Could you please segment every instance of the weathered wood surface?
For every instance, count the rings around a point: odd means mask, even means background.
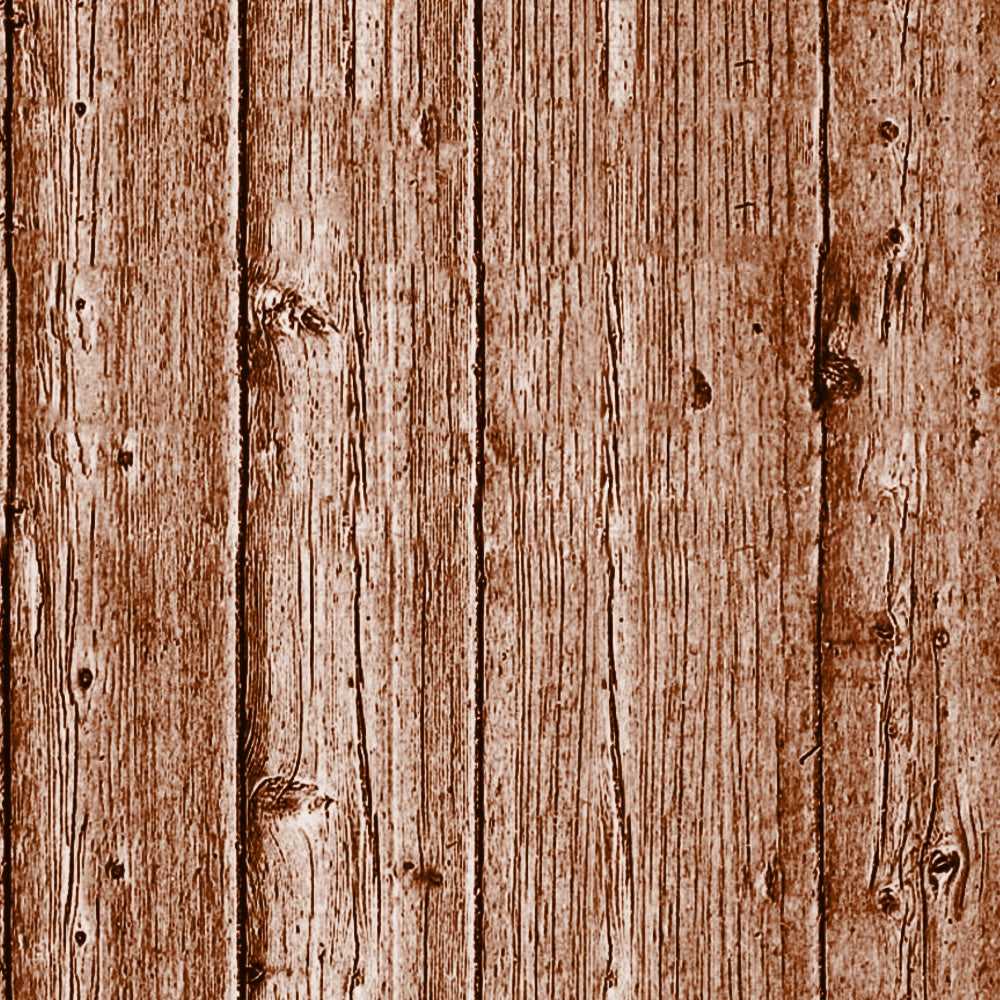
[[[820,221],[816,135],[818,11],[810,5],[552,5],[543,11],[517,3],[487,9],[485,106],[487,343],[487,771],[488,839],[486,996],[773,997],[816,995],[819,983],[812,694],[820,439],[811,404],[814,282]]]
[[[1000,15],[992,4],[832,3],[830,8],[829,254],[823,275],[823,342],[829,359],[851,378],[827,414],[825,549],[823,572],[824,769],[829,996],[910,996],[924,1000],[991,996],[1000,981],[1000,958],[996,946],[1000,901],[993,852],[998,817],[997,634],[1000,621],[1000,535],[997,531],[997,421],[1000,351],[995,333],[1000,275],[1000,175],[997,140]]]
[[[471,783],[475,600],[473,581],[474,338],[469,127],[468,9],[459,4],[361,3],[335,8],[301,0],[252,0],[247,17],[247,132],[249,321],[246,585],[247,670],[246,827],[248,995],[278,998],[463,996],[470,974],[468,878],[472,846]]]
[[[16,480],[8,529],[11,562],[8,678],[11,855],[6,996],[14,998],[223,997],[235,994],[235,562],[237,531],[238,435],[236,213],[236,33],[231,11],[202,0],[77,5],[45,1],[22,8],[7,4],[7,30],[14,62],[9,138],[13,168],[8,203],[16,344]]]
[[[990,848],[996,838],[998,557],[995,431],[1000,365],[993,329],[1000,278],[999,13],[983,0],[790,0],[510,4],[284,0],[52,3],[5,7],[9,79],[3,301],[8,350],[4,591],[4,991],[7,998],[231,997],[718,998],[980,998],[996,993],[999,901]]]

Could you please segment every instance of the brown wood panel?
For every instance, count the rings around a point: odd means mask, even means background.
[[[815,275],[821,227],[816,109],[820,98],[818,7],[797,3],[564,3],[485,8],[484,160],[487,420],[486,437],[486,829],[485,996],[774,997],[816,995],[821,983],[816,792],[815,607],[820,497],[820,424],[812,409]]]
[[[840,390],[829,400],[823,612],[824,746],[829,997],[905,996],[937,1000],[992,996],[1000,979],[1000,960],[995,946],[1000,904],[992,847],[998,820],[997,635],[1000,618],[1000,535],[996,532],[998,448],[996,437],[1000,355],[995,334],[1000,283],[1000,174],[997,138],[1000,16],[994,4],[830,2],[829,256],[824,269],[822,330],[830,375]]]
[[[227,997],[235,993],[235,569],[238,438],[236,215],[236,30],[231,8],[206,1],[65,4],[44,0],[28,6],[7,5],[13,34],[11,280],[16,277],[16,488],[11,525],[10,698],[12,886],[8,997]]]
[[[247,24],[247,139],[249,319],[246,578],[247,670],[247,996],[294,997],[458,996],[467,991],[470,969],[472,692],[475,664],[473,505],[475,442],[469,24],[467,7],[456,3],[362,2],[326,5],[298,0],[250,0]]]

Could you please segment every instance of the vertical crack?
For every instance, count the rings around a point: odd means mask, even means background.
[[[14,79],[15,33],[21,23],[13,0],[4,0],[5,76],[6,89],[3,116],[4,156],[4,216],[3,233],[7,331],[6,386],[7,423],[7,450],[3,554],[0,563],[0,619],[0,638],[3,662],[0,674],[0,724],[2,728],[2,822],[3,828],[2,867],[3,889],[3,927],[2,956],[5,1000],[14,1000],[12,969],[13,951],[12,802],[12,716],[11,707],[12,665],[12,567],[15,521],[18,511],[16,495],[17,445],[17,394],[16,373],[17,351],[17,299],[16,276],[13,257],[14,208],[13,153],[12,130],[14,102]]]
[[[236,235],[239,284],[237,346],[239,393],[239,464],[238,525],[236,564],[236,614],[237,666],[236,687],[237,731],[236,757],[237,841],[236,847],[237,949],[238,996],[242,1000],[248,993],[248,917],[247,842],[248,822],[247,753],[249,738],[247,695],[249,657],[246,613],[248,500],[249,494],[249,382],[250,356],[249,276],[247,246],[248,173],[247,168],[247,127],[249,92],[249,66],[247,48],[248,0],[238,0],[237,9],[238,32],[238,86],[239,92],[237,116],[238,150],[237,230]]]
[[[472,230],[475,295],[475,406],[476,428],[475,452],[474,523],[476,616],[476,664],[474,690],[474,805],[473,993],[475,1000],[482,999],[485,955],[484,925],[485,809],[484,805],[485,721],[485,600],[486,590],[483,511],[485,476],[486,372],[485,364],[486,338],[485,273],[483,243],[483,0],[472,0],[472,165],[473,207]]]
[[[821,236],[817,257],[814,312],[813,379],[813,405],[820,413],[820,490],[817,563],[817,604],[814,643],[813,681],[814,745],[818,748],[813,762],[817,860],[816,889],[817,893],[818,977],[819,1000],[827,1000],[826,928],[826,900],[823,762],[823,654],[824,558],[828,529],[829,510],[827,489],[828,479],[828,396],[824,376],[824,369],[828,353],[827,333],[823,321],[823,292],[824,272],[830,248],[830,176],[828,142],[828,122],[830,107],[830,32],[828,0],[819,0],[819,38],[821,93],[818,121],[819,180]]]

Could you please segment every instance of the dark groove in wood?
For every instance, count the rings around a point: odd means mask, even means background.
[[[12,798],[11,686],[12,676],[12,617],[11,584],[14,519],[16,515],[17,427],[16,417],[17,407],[16,361],[17,357],[16,276],[13,264],[14,207],[12,130],[14,95],[14,55],[16,26],[14,0],[4,0],[5,65],[5,98],[3,116],[4,156],[4,218],[3,235],[7,333],[6,342],[7,452],[4,515],[4,542],[0,571],[0,644],[2,648],[2,670],[0,674],[0,724],[2,731],[0,750],[2,761],[2,824],[3,830],[2,863],[3,918],[2,941],[3,987],[5,1000],[13,1000],[12,961],[13,957]]]
[[[474,875],[473,925],[473,997],[477,1000],[483,999],[485,948],[484,925],[485,910],[484,887],[486,813],[485,808],[485,603],[486,591],[484,525],[486,394],[486,319],[483,232],[483,0],[472,0],[473,12],[472,90],[473,108],[472,162],[473,166],[473,215],[472,234],[475,277],[475,476],[473,525],[475,554],[476,621],[476,667],[474,699],[474,838],[473,853]]]
[[[247,746],[249,730],[247,715],[247,688],[249,653],[246,623],[246,570],[249,480],[249,390],[250,356],[249,283],[247,248],[248,190],[247,145],[247,122],[249,95],[249,64],[247,50],[247,0],[237,0],[239,97],[237,119],[238,136],[237,259],[239,273],[237,350],[238,354],[240,458],[239,465],[238,528],[236,560],[237,671],[236,686],[237,715],[236,766],[237,839],[236,852],[237,912],[237,992],[241,1000],[247,995],[248,958],[247,953],[248,913],[247,841],[249,793],[246,777]]]
[[[830,242],[830,173],[828,139],[828,119],[830,107],[830,29],[828,0],[819,0],[819,49],[821,85],[818,131],[821,238],[818,250],[815,289],[813,364],[813,403],[820,413],[820,484],[817,564],[816,623],[813,672],[814,712],[814,744],[817,748],[813,763],[816,819],[816,872],[819,1000],[827,1000],[826,959],[826,910],[823,753],[823,604],[824,553],[828,528],[828,455],[827,390],[823,376],[828,346],[823,324],[823,280]]]

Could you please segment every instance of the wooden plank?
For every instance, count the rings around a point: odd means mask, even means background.
[[[467,11],[461,4],[353,2],[335,8],[301,0],[250,0],[247,19],[249,351],[247,563],[247,973],[253,997],[459,995],[466,991],[471,959],[466,878],[471,869],[472,682],[475,666],[473,516],[475,433],[473,374],[475,331],[473,309]]]
[[[12,274],[16,276],[16,489],[12,536],[10,705],[12,888],[8,995],[19,997],[227,997],[235,994],[235,560],[238,469],[236,207],[236,31],[230,8],[205,1],[68,4],[43,1],[14,11],[12,123]]]
[[[1000,355],[994,334],[1000,284],[1000,176],[997,148],[1000,15],[993,4],[859,3],[830,5],[830,251],[824,274],[823,338],[842,391],[829,405],[826,546],[823,576],[823,670],[827,901],[830,996],[963,998],[993,995],[1000,971],[995,939],[1000,904],[991,849],[1000,810],[996,795],[998,690],[993,675],[1000,608],[1000,552],[995,526],[998,449],[996,434]]]
[[[486,66],[484,104],[487,428],[486,830],[485,996],[775,997],[817,995],[822,977],[818,918],[814,670],[820,437],[811,403],[814,293],[820,225],[817,133],[819,10],[798,3],[553,4],[542,10],[518,3],[485,9]]]

